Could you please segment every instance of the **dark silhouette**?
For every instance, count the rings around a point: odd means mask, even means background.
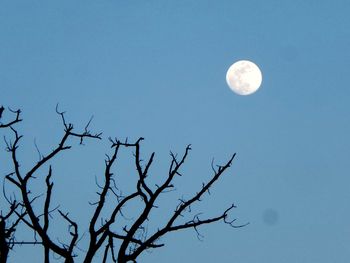
[[[235,156],[234,154],[224,165],[215,167],[212,163],[213,177],[207,182],[188,200],[180,199],[179,203],[169,215],[164,225],[159,225],[155,231],[151,232],[147,231],[145,226],[150,214],[156,207],[155,203],[160,199],[163,193],[174,190],[173,179],[181,175],[180,171],[191,149],[189,144],[181,157],[171,153],[171,160],[168,172],[161,184],[151,187],[148,179],[148,172],[154,159],[155,153],[152,153],[148,160],[143,164],[140,155],[141,137],[135,142],[130,144],[127,140],[123,142],[116,139],[110,139],[113,153],[105,159],[104,182],[98,193],[98,201],[90,205],[94,206],[92,215],[89,221],[88,235],[89,243],[83,252],[79,252],[79,260],[86,263],[91,262],[98,252],[103,255],[103,262],[135,262],[139,255],[147,250],[165,246],[159,241],[163,236],[171,232],[192,228],[199,234],[197,227],[221,221],[233,227],[241,227],[232,224],[236,220],[228,221],[228,212],[236,206],[232,205],[216,216],[208,218],[201,218],[199,212],[187,220],[185,215],[191,215],[191,206],[195,203],[200,201],[203,196],[230,166]],[[89,129],[91,119],[82,132],[76,132],[72,124],[67,123],[64,113],[55,108],[63,123],[64,133],[57,146],[49,153],[41,156],[37,163],[25,172],[20,167],[20,161],[18,157],[18,150],[22,136],[15,127],[17,123],[21,121],[21,111],[10,110],[14,116],[13,120],[3,122],[4,107],[0,107],[0,128],[7,129],[12,134],[10,139],[5,139],[6,148],[11,156],[13,171],[5,176],[4,184],[9,181],[17,191],[16,198],[8,198],[3,190],[8,207],[1,205],[0,226],[0,263],[6,262],[10,250],[16,245],[33,244],[43,247],[44,262],[50,262],[53,253],[59,256],[67,263],[74,262],[78,242],[81,237],[78,231],[78,224],[66,213],[59,209],[52,208],[51,203],[54,184],[51,180],[52,170],[51,162],[53,158],[71,148],[67,141],[72,138],[78,139],[81,145],[85,139],[101,139],[101,133],[91,133]],[[134,161],[138,176],[134,191],[124,196],[115,185],[112,170],[120,151],[125,147],[132,148],[134,152]],[[40,209],[42,213],[35,212],[39,210],[33,203],[38,196],[32,197],[32,193],[29,187],[29,182],[35,178],[41,179],[38,170],[46,166],[48,170],[45,180],[46,187],[43,205]],[[133,219],[129,219],[129,224],[121,229],[116,229],[114,224],[119,216],[123,216],[122,208],[138,198],[143,204],[143,210]],[[69,226],[70,243],[62,244],[49,230],[51,220],[56,215],[60,216]],[[32,241],[21,241],[16,239],[16,229],[20,223],[35,233],[37,239]],[[104,215],[102,220],[102,211],[106,206],[107,196],[110,192],[117,202],[108,216]],[[115,241],[119,241],[119,246],[115,246]],[[178,223],[180,217],[183,223]]]
[[[20,204],[15,200],[10,201],[9,199],[6,199],[9,205],[8,211],[4,213],[4,208],[1,204],[0,223],[0,263],[3,263],[7,261],[9,250],[13,247],[14,243],[14,234],[16,227],[19,223],[25,214],[25,213],[18,214],[16,211],[19,208]],[[2,105],[0,108],[0,129],[8,128],[13,129],[11,126],[21,121],[20,116],[21,110],[15,111],[8,109],[15,114],[15,118],[7,122],[2,122],[3,116],[5,109]],[[15,213],[18,215],[13,219]]]

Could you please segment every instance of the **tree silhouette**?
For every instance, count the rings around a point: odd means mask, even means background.
[[[157,208],[156,203],[160,200],[164,193],[174,190],[174,178],[182,175],[180,171],[191,149],[189,144],[181,156],[170,153],[171,159],[168,172],[160,185],[151,186],[149,179],[149,171],[155,156],[154,151],[145,163],[141,158],[140,150],[143,137],[132,143],[109,138],[113,154],[105,158],[104,183],[99,189],[97,202],[91,203],[94,212],[89,220],[88,235],[89,242],[83,253],[79,253],[79,262],[91,263],[98,253],[103,255],[103,262],[135,262],[141,253],[147,250],[162,247],[161,238],[169,233],[192,228],[199,234],[198,227],[216,222],[221,221],[233,227],[243,227],[232,224],[235,220],[228,220],[228,213],[235,207],[233,204],[216,216],[202,219],[200,212],[193,216],[191,206],[200,201],[203,196],[232,164],[235,154],[223,165],[212,166],[213,175],[209,181],[202,184],[201,188],[188,199],[180,199],[178,204],[163,225],[159,225],[152,233],[145,226],[152,211]],[[45,263],[49,262],[53,254],[57,255],[67,263],[73,262],[78,255],[77,251],[77,244],[82,237],[78,230],[78,224],[67,213],[60,209],[51,207],[51,203],[54,184],[51,179],[53,158],[62,154],[73,146],[68,144],[69,139],[77,139],[81,145],[87,139],[101,140],[101,133],[92,133],[89,128],[91,119],[80,133],[74,130],[74,126],[66,121],[65,113],[55,109],[62,121],[64,133],[57,146],[49,153],[41,156],[39,160],[26,172],[21,169],[18,154],[22,137],[14,126],[21,121],[21,110],[14,111],[9,109],[14,116],[13,120],[1,123],[5,109],[0,107],[0,129],[7,129],[11,133],[12,140],[5,139],[6,149],[11,156],[13,171],[5,176],[5,180],[13,185],[17,194],[9,199],[3,191],[8,207],[1,206],[0,225],[0,263],[7,261],[9,251],[17,244],[34,244],[43,247]],[[137,173],[137,180],[133,192],[123,195],[114,181],[113,171],[119,152],[124,148],[132,148],[134,163]],[[40,178],[38,171],[47,168],[45,196],[42,207],[37,207],[34,202],[39,196],[34,196],[29,186],[29,182],[35,178]],[[115,223],[123,214],[122,209],[136,199],[142,202],[143,207],[140,213],[133,219],[129,219],[128,225],[116,230]],[[49,229],[51,220],[55,216],[60,216],[69,226],[68,236],[70,242],[64,243],[59,241]],[[16,239],[16,228],[18,224],[22,224],[33,232],[38,239],[26,243]],[[114,207],[108,207],[109,216],[102,216],[103,211],[107,206],[107,199],[110,193],[117,203]]]

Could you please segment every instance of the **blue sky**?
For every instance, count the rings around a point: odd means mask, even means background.
[[[43,152],[48,152],[56,145],[62,133],[60,120],[55,113],[56,103],[67,112],[67,118],[81,128],[94,115],[92,129],[103,132],[104,142],[87,142],[84,147],[77,145],[54,162],[55,200],[78,221],[84,221],[91,211],[86,201],[95,199],[95,176],[102,179],[104,153],[109,153],[108,136],[135,140],[140,136],[145,137],[143,152],[146,156],[155,150],[156,158],[154,176],[161,177],[169,162],[169,149],[182,154],[186,145],[192,143],[193,149],[184,169],[186,175],[178,181],[179,196],[185,195],[201,186],[211,175],[210,163],[213,157],[221,164],[233,153],[238,152],[232,167],[197,209],[209,216],[214,215],[233,202],[239,207],[231,215],[240,223],[250,222],[249,226],[236,230],[219,223],[200,230],[205,237],[203,242],[198,241],[193,231],[172,234],[165,241],[167,246],[140,257],[141,262],[213,262],[217,258],[221,262],[255,263],[260,262],[348,262],[350,257],[348,246],[350,242],[349,139],[350,125],[349,112],[350,24],[349,19],[350,3],[344,0],[264,1],[255,0],[241,1],[228,0],[212,1],[65,1],[2,1],[0,11],[0,104],[23,109],[24,122],[18,127],[25,136],[21,147],[24,169],[37,159],[34,140]],[[250,96],[239,96],[230,91],[225,82],[226,71],[231,64],[239,59],[247,59],[255,62],[262,69],[263,81],[260,91]],[[17,247],[11,262],[19,262],[28,256],[40,258],[40,251]],[[130,152],[126,151],[121,171],[120,185],[128,185],[127,162]],[[170,207],[175,196],[169,195],[164,202],[164,207]],[[161,222],[161,214],[153,220]]]

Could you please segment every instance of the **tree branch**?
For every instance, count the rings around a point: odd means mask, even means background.
[[[61,216],[70,224],[69,228],[73,228],[73,231],[70,231],[70,235],[72,236],[72,239],[68,248],[67,251],[69,254],[70,255],[73,257],[73,249],[76,244],[76,243],[78,239],[78,225],[68,217],[68,213],[64,214],[61,210],[58,210]]]
[[[84,138],[90,138],[101,139],[100,134],[92,135],[88,129],[90,122],[86,125],[84,132],[80,133],[73,132],[73,124],[67,124],[63,112],[58,112],[57,107],[56,109],[57,113],[61,116],[63,123],[65,132],[57,147],[49,154],[43,157],[28,171],[24,177],[21,175],[17,158],[18,143],[21,138],[16,130],[10,127],[15,135],[15,139],[13,143],[8,145],[7,149],[11,154],[16,176],[17,180],[16,180],[9,175],[6,178],[20,189],[24,206],[31,222],[26,224],[31,227],[32,227],[35,232],[38,233],[42,240],[45,250],[46,263],[48,260],[48,251],[51,250],[64,258],[66,262],[73,262],[73,258],[72,251],[78,237],[77,224],[70,220],[67,215],[60,212],[64,219],[66,219],[70,224],[74,231],[69,233],[73,236],[69,247],[61,247],[52,241],[48,234],[49,220],[49,207],[53,185],[50,181],[51,173],[51,168],[50,166],[49,174],[46,179],[47,190],[46,194],[46,198],[44,206],[44,222],[43,227],[40,223],[39,218],[36,214],[33,208],[32,203],[29,198],[30,191],[28,191],[27,186],[29,179],[33,177],[34,173],[45,164],[62,151],[70,148],[70,146],[66,146],[65,144],[69,137],[78,137],[81,144]]]
[[[14,118],[13,120],[6,123],[4,123],[0,122],[0,128],[3,128],[12,127],[10,126],[16,123],[20,122],[23,120],[20,117],[21,111],[19,110],[14,111],[10,109],[8,110],[11,111],[11,112],[16,114],[15,120]],[[1,120],[3,113],[5,109],[2,105],[0,108],[0,120]]]
[[[220,177],[226,169],[230,167],[235,156],[235,153],[224,166],[219,166],[218,170],[214,171],[214,175],[210,181],[202,186],[202,189],[190,199],[187,201],[181,201],[180,205],[176,208],[174,214],[169,220],[166,226],[156,232],[149,238],[140,245],[132,254],[127,256],[128,259],[136,259],[143,251],[147,249],[148,245],[153,243],[160,238],[166,234],[170,232],[190,228],[196,229],[200,225],[213,223],[222,220],[226,223],[227,214],[231,209],[235,207],[234,205],[225,210],[224,213],[217,217],[200,220],[198,216],[195,216],[193,220],[189,221],[184,224],[173,226],[176,219],[180,216],[183,211],[196,201],[200,201],[201,196],[210,189],[210,188]],[[164,190],[171,181],[172,176],[177,173],[178,168],[182,165],[187,155],[187,150],[184,156],[180,162],[178,162],[173,154],[173,161],[172,161],[168,179],[165,184],[162,185]],[[172,169],[173,165],[176,167]]]

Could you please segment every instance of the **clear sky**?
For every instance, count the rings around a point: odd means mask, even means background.
[[[201,229],[204,239],[198,242],[194,231],[174,233],[165,239],[166,247],[147,253],[140,258],[141,262],[237,262],[241,263],[350,262],[350,193],[349,189],[350,123],[349,83],[350,55],[350,2],[346,0],[277,0],[155,1],[23,1],[3,0],[0,5],[0,104],[23,109],[24,122],[17,127],[25,135],[20,150],[24,169],[37,159],[34,140],[43,153],[50,151],[58,142],[62,133],[60,120],[55,113],[56,102],[67,112],[67,118],[81,129],[93,114],[92,130],[103,131],[104,142],[87,141],[85,147],[72,142],[75,148],[54,161],[55,202],[74,219],[83,222],[92,213],[87,202],[96,199],[95,177],[101,181],[104,153],[109,153],[108,136],[135,140],[140,136],[145,137],[143,152],[147,157],[154,150],[157,157],[152,176],[160,178],[169,163],[169,150],[181,153],[190,142],[193,148],[183,171],[185,175],[178,182],[179,196],[189,196],[190,190],[196,191],[211,175],[210,163],[213,157],[219,163],[226,161],[232,153],[238,152],[233,166],[196,209],[208,216],[215,215],[233,202],[238,206],[231,215],[240,225],[250,221],[250,226],[234,230],[221,223]],[[237,96],[226,86],[225,73],[231,64],[240,59],[252,60],[261,68],[264,80],[259,91],[250,96]],[[34,262],[43,255],[35,249],[17,247],[11,256],[12,262],[21,262],[30,255]],[[119,181],[121,189],[133,175],[122,168]],[[164,208],[176,203],[176,195],[165,196]],[[154,220],[162,222],[161,212]],[[125,163],[128,159],[129,151],[125,151]],[[87,230],[83,223],[80,234]],[[37,186],[37,194],[44,190]],[[6,161],[6,155],[1,153],[1,158]]]

